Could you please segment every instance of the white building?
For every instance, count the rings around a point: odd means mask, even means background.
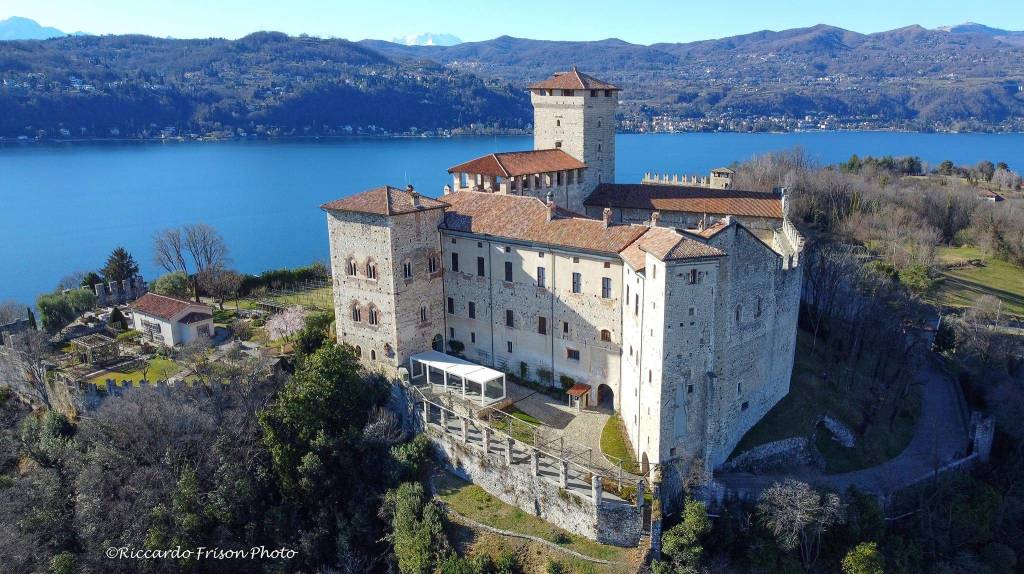
[[[203,337],[212,337],[214,332],[212,306],[149,292],[144,295],[131,304],[133,328],[142,334],[143,339],[167,346],[174,346],[191,342]]]
[[[449,168],[454,181],[437,200],[423,197],[411,189],[377,188],[322,205],[327,212],[339,340],[351,343],[365,362],[394,370],[430,348],[458,353],[472,361],[549,385],[585,389],[587,405],[602,405],[620,413],[640,462],[662,465],[664,485],[670,492],[681,487],[681,476],[698,461],[706,476],[725,461],[742,436],[788,392],[793,363],[801,281],[801,238],[785,216],[785,194],[737,191],[726,185],[685,188],[669,185],[615,184],[614,179],[614,111],[619,89],[574,70],[530,86],[535,109],[535,150],[492,154]]]

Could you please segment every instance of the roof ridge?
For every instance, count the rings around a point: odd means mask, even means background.
[[[508,169],[503,165],[496,152],[492,152],[491,155],[494,160],[495,161],[505,177],[509,177],[508,173]]]

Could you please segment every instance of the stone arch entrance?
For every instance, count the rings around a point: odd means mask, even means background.
[[[444,347],[443,338],[440,334],[436,334],[433,338],[431,346],[433,350],[439,352],[444,352]]]
[[[609,385],[601,383],[597,389],[597,405],[599,408],[606,409],[610,411],[614,411],[615,405],[614,396],[614,392]]]

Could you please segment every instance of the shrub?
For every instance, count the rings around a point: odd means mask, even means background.
[[[81,314],[94,308],[96,304],[96,298],[95,293],[81,289],[76,289],[63,293],[56,293],[40,295],[37,299],[37,306],[41,315],[42,326],[48,332],[53,333],[58,331],[72,322]]]
[[[116,339],[118,343],[135,345],[139,343],[141,339],[141,332],[130,329],[116,335]]]
[[[520,380],[524,381],[528,379],[529,369],[528,365],[525,361],[521,361],[519,368],[520,368],[519,373]]]
[[[842,561],[841,567],[844,574],[882,574],[884,571],[884,559],[875,542],[866,542],[859,544],[848,552]]]
[[[564,565],[550,558],[549,558],[546,565],[546,574],[566,574],[567,571]]]
[[[189,280],[185,273],[180,271],[166,274],[156,279],[150,287],[150,290],[157,294],[184,299],[188,299],[190,295]]]
[[[111,327],[122,331],[128,328],[127,320],[118,307],[114,307],[108,319],[108,323]]]
[[[237,319],[230,323],[229,327],[234,334],[234,336],[240,340],[248,340],[252,338],[253,327],[248,321]]]
[[[448,341],[448,345],[453,354],[458,355],[462,353],[466,346],[460,341],[451,339]]]
[[[563,389],[567,390],[571,388],[577,382],[571,377],[566,375],[562,375],[559,377],[559,381]]]
[[[549,369],[539,368],[537,372],[538,379],[545,384],[550,384],[552,380],[552,373]]]

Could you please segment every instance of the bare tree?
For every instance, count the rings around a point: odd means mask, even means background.
[[[7,300],[0,302],[0,325],[10,323],[26,315],[27,308],[23,305],[12,300]]]
[[[817,491],[808,484],[792,479],[788,479],[783,482],[775,484],[762,493],[758,503],[758,511],[764,524],[773,533],[782,549],[789,550],[799,548],[802,563],[807,570],[811,569],[819,554],[822,535],[831,527],[844,521],[844,507],[839,496],[834,493],[822,493]]]
[[[398,417],[391,411],[385,408],[379,407],[374,407],[363,430],[363,436],[365,440],[388,445],[392,445],[401,442],[405,435]]]
[[[230,262],[227,247],[219,233],[211,226],[202,223],[187,225],[182,228],[170,228],[154,233],[154,256],[156,263],[169,272],[181,271],[190,277],[190,283],[195,299],[199,302],[199,277],[209,270],[222,269]]]
[[[219,267],[204,270],[198,277],[201,288],[217,302],[219,308],[223,310],[225,300],[236,296],[242,284],[244,277],[236,271]]]
[[[48,408],[52,407],[52,391],[46,375],[54,353],[45,333],[30,329],[11,338],[12,344],[0,347],[0,382],[7,384],[17,393],[31,403],[40,404]]]

